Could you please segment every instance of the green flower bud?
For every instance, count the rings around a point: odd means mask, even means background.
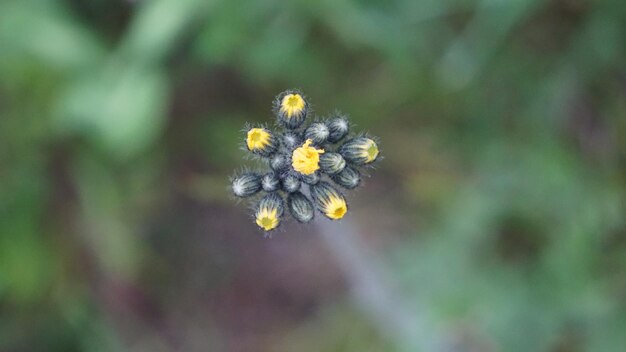
[[[291,150],[292,150],[298,147],[303,144],[303,140],[300,135],[293,132],[287,132],[283,134],[282,142],[286,149]]]
[[[255,211],[255,218],[257,225],[266,231],[270,231],[276,228],[280,224],[280,220],[284,212],[284,201],[277,193],[270,193],[263,197],[257,204]]]
[[[335,220],[341,219],[347,211],[347,204],[344,196],[327,182],[322,181],[315,185],[311,185],[311,194],[316,206],[320,212],[330,219]]]
[[[361,179],[360,174],[356,169],[350,167],[346,167],[344,170],[335,175],[331,176],[331,179],[337,184],[347,189],[353,189],[357,187],[360,183]]]
[[[306,175],[302,175],[301,178],[304,183],[311,185],[317,184],[320,180],[320,175],[319,171],[316,171],[316,172]]]
[[[340,115],[336,116],[338,117],[334,117],[326,121],[326,125],[329,131],[329,135],[327,141],[331,143],[336,143],[342,139],[348,134],[349,130],[349,123],[346,117]]]
[[[298,221],[302,223],[308,222],[312,220],[314,216],[314,210],[312,202],[304,195],[300,192],[296,192],[289,194],[287,201],[288,207],[293,217]]]
[[[253,195],[258,192],[261,188],[261,178],[258,174],[254,173],[245,173],[241,175],[236,177],[232,181],[231,185],[233,193],[238,197],[244,198]]]
[[[279,153],[272,155],[272,156],[269,161],[270,166],[273,171],[279,172],[284,171],[288,166],[289,168],[289,157],[284,154]]]
[[[267,192],[272,192],[278,190],[280,187],[280,181],[276,174],[274,172],[270,172],[266,174],[262,177],[261,185],[262,183],[262,189]]]
[[[282,181],[282,189],[285,191],[290,193],[298,191],[300,189],[301,185],[299,178],[293,175],[287,175]]]
[[[320,157],[319,163],[320,169],[327,174],[332,175],[341,172],[345,168],[346,164],[345,160],[340,154],[336,153],[323,153],[325,154],[320,154],[319,159]]]
[[[345,142],[339,149],[339,153],[343,156],[345,160],[351,162],[356,165],[362,165],[372,163],[378,157],[379,151],[377,144],[370,138],[366,137],[356,137]]]
[[[316,122],[310,125],[304,132],[304,138],[312,140],[312,144],[319,145],[325,143],[329,135],[329,129],[324,123]]]

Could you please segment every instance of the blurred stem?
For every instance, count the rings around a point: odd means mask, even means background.
[[[413,297],[410,304],[397,292],[393,288],[393,284],[385,279],[391,277],[387,268],[376,256],[365,248],[359,238],[358,230],[354,223],[349,220],[344,220],[339,224],[326,219],[318,220],[314,223],[324,241],[336,259],[348,282],[353,296],[360,307],[370,318],[380,331],[394,339],[400,350],[413,351],[443,351],[448,349],[443,348],[444,335],[440,328],[436,327],[426,306],[418,297]]]

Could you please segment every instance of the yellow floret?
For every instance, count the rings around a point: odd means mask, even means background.
[[[263,149],[270,144],[271,136],[267,131],[261,128],[253,128],[248,131],[246,140],[247,146],[249,150],[256,150]]]
[[[260,208],[256,215],[256,222],[258,226],[262,228],[266,231],[269,231],[277,227],[279,223],[279,220],[277,216],[277,209]]]
[[[319,155],[325,152],[324,150],[315,148],[310,146],[313,140],[307,139],[305,143],[301,147],[297,148],[293,151],[292,158],[292,165],[295,170],[300,173],[304,175],[309,175],[313,173],[319,169]]]
[[[378,147],[374,141],[370,139],[368,139],[366,143],[365,142],[361,148],[362,150],[362,156],[366,159],[366,163],[370,163],[376,159],[379,153]]]
[[[331,195],[327,201],[323,205],[325,215],[332,219],[338,220],[342,218],[346,214],[347,210],[347,205],[345,200],[343,197],[336,195]]]
[[[280,111],[286,114],[286,118],[290,118],[294,115],[299,114],[305,107],[305,102],[300,94],[287,94],[282,98],[280,106]]]

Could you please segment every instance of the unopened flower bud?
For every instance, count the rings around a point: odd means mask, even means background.
[[[283,144],[287,150],[292,150],[303,144],[303,140],[302,139],[298,134],[291,132],[287,132],[283,134],[282,139]]]
[[[254,173],[245,173],[238,176],[233,179],[231,184],[233,193],[238,197],[244,198],[253,195],[258,192],[261,188],[261,178],[258,174]]]
[[[272,192],[278,190],[280,186],[280,181],[276,174],[273,172],[269,172],[263,176],[261,181],[262,187],[263,190],[267,192]]]
[[[348,133],[349,129],[349,123],[346,117],[341,115],[328,119],[325,123],[329,131],[329,135],[327,141],[331,143],[335,143],[339,141],[345,137]]]
[[[270,193],[263,197],[256,206],[255,215],[256,224],[264,230],[269,231],[275,229],[279,224],[284,211],[284,202],[278,194],[274,193]]]
[[[339,152],[345,159],[345,160],[353,163],[357,165],[362,165],[372,163],[378,157],[379,151],[377,144],[371,139],[367,137],[357,137],[347,141],[339,148]]]
[[[334,188],[327,182],[322,181],[315,185],[311,186],[311,194],[316,206],[320,212],[330,219],[335,220],[341,219],[347,211],[347,204],[345,199],[341,193]]]
[[[313,123],[305,130],[304,135],[305,139],[309,139],[312,140],[312,143],[318,145],[325,143],[329,135],[329,129],[324,123],[318,122]]]
[[[319,165],[321,170],[327,174],[332,175],[341,172],[345,168],[346,164],[345,160],[340,154],[336,153],[325,153],[320,155]]]
[[[283,190],[290,193],[295,192],[299,190],[301,186],[301,183],[297,176],[291,175],[287,175],[282,181],[282,186]]]
[[[320,175],[319,171],[317,171],[307,175],[302,175],[301,178],[304,183],[311,185],[317,184],[320,180]]]
[[[295,219],[300,222],[304,223],[308,222],[312,220],[314,216],[314,210],[312,202],[304,195],[300,192],[296,192],[289,194],[287,201],[290,212]]]
[[[274,103],[274,109],[276,113],[278,121],[280,124],[289,129],[296,129],[303,123],[307,115],[308,109],[308,104],[300,92],[296,91],[287,91],[278,95]]]
[[[272,170],[279,172],[284,171],[289,165],[289,159],[287,155],[281,153],[277,153],[273,155],[272,155],[270,159],[269,158],[269,163]]]
[[[360,183],[361,179],[360,174],[357,170],[348,166],[342,171],[335,175],[331,176],[331,179],[337,184],[347,189],[353,189],[357,187]]]

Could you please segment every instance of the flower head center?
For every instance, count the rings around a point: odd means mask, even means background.
[[[262,128],[253,128],[248,131],[246,140],[247,146],[249,150],[261,149],[270,143],[270,134]]]
[[[334,211],[331,212],[333,218],[339,219],[343,217],[345,214],[347,210],[345,206],[339,206],[341,207],[337,207]]]
[[[371,142],[367,148],[366,150],[367,156],[367,161],[370,162],[374,160],[375,160],[379,153],[379,151],[377,146],[375,142],[371,141],[369,142]]]
[[[281,110],[286,113],[289,118],[303,110],[305,106],[305,102],[303,98],[298,94],[289,94],[284,96],[281,102]]]
[[[292,158],[292,165],[295,170],[300,173],[304,175],[309,175],[313,173],[319,169],[319,155],[324,153],[324,150],[315,148],[310,146],[312,139],[307,139],[305,143],[301,147],[297,148],[293,151]]]
[[[259,220],[260,224],[260,226],[264,228],[266,230],[270,229],[273,227],[274,219],[272,219],[268,217],[264,217]]]
[[[340,219],[346,214],[347,210],[347,205],[344,199],[340,197],[331,196],[325,206],[325,212],[328,217],[335,220]]]
[[[267,231],[274,229],[278,225],[279,221],[277,216],[277,210],[275,209],[270,210],[263,208],[257,215],[256,223],[260,227]]]

